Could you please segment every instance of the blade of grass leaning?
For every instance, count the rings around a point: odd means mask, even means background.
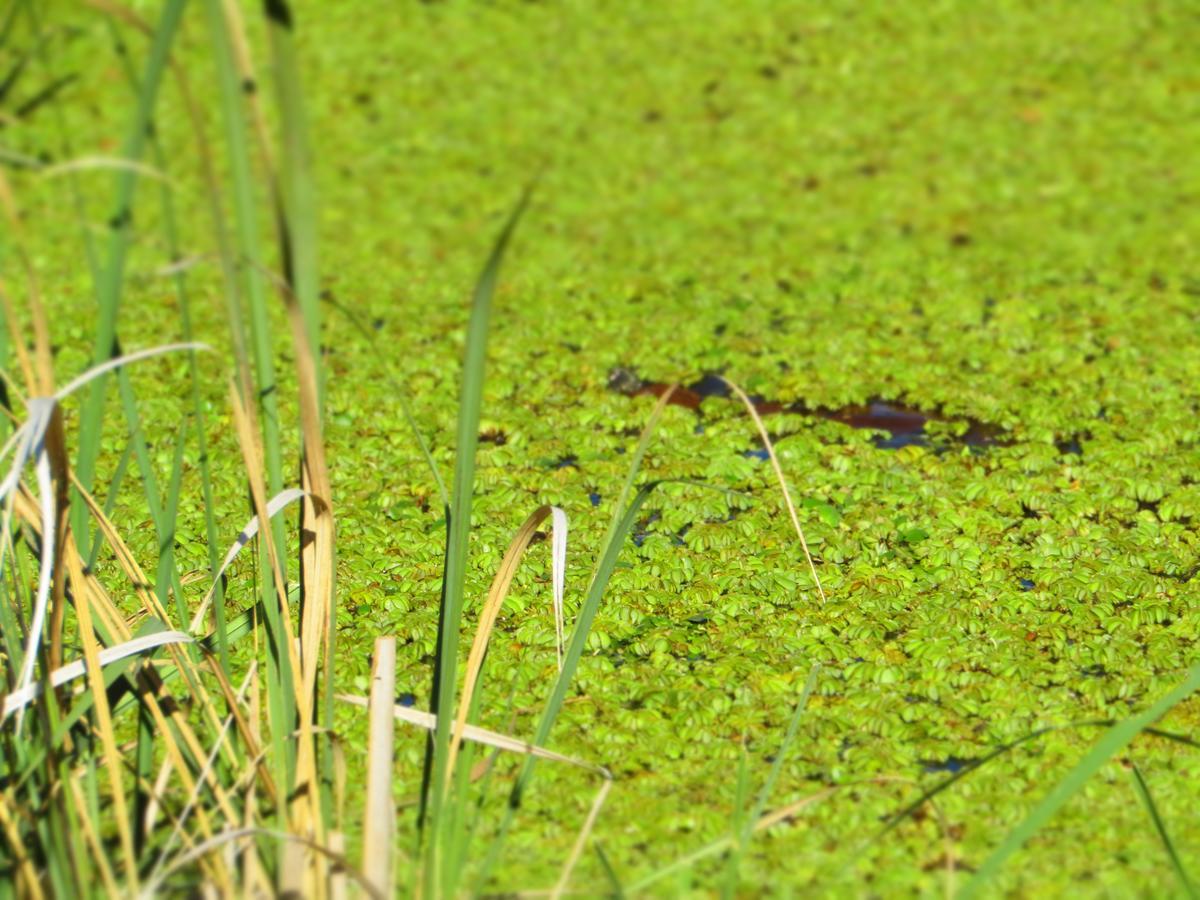
[[[674,390],[672,386],[659,398],[643,428],[629,466],[613,519],[607,531],[600,556],[572,630],[570,642],[551,695],[539,721],[536,744],[544,744],[565,700],[568,687],[583,651],[587,635],[610,577],[613,572],[626,536],[631,531],[639,510],[660,482],[652,482],[639,489],[623,514],[619,513],[635,482],[650,441]],[[475,881],[475,892],[481,892],[498,860],[523,792],[533,772],[532,758],[523,765],[513,788],[500,824]]]
[[[243,384],[251,383],[250,364],[242,328],[243,317],[240,285],[221,202],[221,193],[200,107],[196,101],[184,66],[176,64],[172,66],[181,101],[187,113],[209,203],[210,217],[222,273],[235,362]],[[201,481],[210,569],[216,571],[217,540],[206,429],[206,417],[200,393],[195,354],[191,353],[188,358],[193,413],[197,424],[197,450],[200,461]],[[231,626],[226,620],[223,583],[218,583],[213,597],[215,632],[218,653],[226,673],[231,669],[228,650]],[[164,225],[168,251],[172,260],[180,259],[172,193],[164,186],[161,191]],[[179,299],[181,323],[184,339],[189,340],[192,332],[189,297],[184,280],[186,267],[180,266],[173,274]],[[130,10],[120,6],[113,8],[102,0],[92,0],[110,14],[110,25],[119,19],[146,33],[150,33],[149,26]],[[161,169],[164,157],[161,144],[156,140],[152,146]]]
[[[53,688],[61,687],[87,674],[84,660],[76,660],[50,672],[48,677],[11,693],[0,699],[0,721],[4,721],[15,710],[28,705],[41,695],[46,684]],[[102,670],[115,663],[171,643],[189,643],[193,641],[192,635],[177,631],[163,630],[138,637],[122,643],[99,650],[96,661]],[[90,695],[84,694],[80,697],[90,705],[93,699]]]
[[[400,404],[406,425],[416,441],[437,489],[443,510],[449,509],[450,496],[439,467],[431,452],[428,442],[418,426],[410,404],[407,398],[410,391],[403,383],[388,372],[384,373],[393,394]],[[366,340],[379,359],[384,360],[387,366],[387,358],[379,347],[377,337],[354,311],[329,296],[322,299],[334,309],[343,315]]]
[[[96,728],[99,733],[102,746],[104,763],[109,775],[110,785],[109,799],[112,803],[127,888],[136,892],[139,881],[139,874],[133,836],[133,822],[123,784],[122,760],[103,678],[99,647],[93,631],[90,604],[78,553],[67,554],[70,582],[79,601],[75,603],[84,655],[87,664],[89,684],[96,712]]]
[[[730,855],[726,889],[730,896],[737,891],[741,860],[744,855],[754,831],[755,824],[760,821],[773,794],[782,772],[783,766],[796,735],[800,721],[815,687],[820,670],[820,664],[814,664],[811,668],[780,745],[776,753],[767,777],[748,812],[743,818]]]
[[[566,533],[567,521],[565,512],[556,507],[542,506],[528,517],[512,540],[497,571],[482,609],[467,663],[462,697],[459,701],[454,734],[461,733],[471,715],[476,715],[484,660],[497,617],[507,596],[517,569],[539,526],[550,516],[552,524],[552,579],[555,602],[553,610],[557,633],[561,636],[563,628],[561,601],[565,576]],[[446,769],[447,787],[451,815],[446,834],[453,834],[453,840],[446,839],[443,851],[450,872],[460,872],[465,868],[468,845],[475,831],[463,821],[469,804],[466,792],[472,779],[460,773],[464,777],[454,778],[460,742],[452,740]],[[560,637],[556,646],[559,669],[562,663],[562,642]],[[590,816],[584,827],[589,831],[593,820]],[[603,803],[603,795],[598,802]]]
[[[822,603],[826,603],[826,596],[814,561],[808,546],[807,541],[788,488],[786,480],[768,432],[754,404],[746,393],[737,384],[723,377],[721,379],[731,390],[743,404],[755,425],[766,450],[776,477],[779,483],[787,511],[799,539],[812,576]]]
[[[41,641],[57,559],[61,559],[60,550],[56,545],[56,510],[65,494],[65,478],[51,478],[51,457],[48,451],[60,443],[61,439],[55,437],[59,402],[85,385],[98,383],[109,371],[144,359],[185,348],[184,344],[151,348],[115,358],[90,369],[47,398],[31,398],[28,405],[29,419],[15,433],[10,443],[21,437],[13,465],[0,488],[0,502],[11,495],[17,485],[25,461],[33,458],[41,506],[42,559],[32,621],[23,653],[17,689],[26,689],[31,682],[37,648]],[[62,481],[61,496],[57,495],[53,486],[55,481]],[[57,633],[61,626],[61,619],[51,627],[52,634]],[[11,505],[6,504],[6,525],[11,516]],[[65,460],[58,464],[61,471],[66,472]],[[185,345],[192,349],[199,349],[204,345]],[[57,653],[51,653],[52,664]],[[18,729],[22,714],[18,713]]]
[[[133,207],[139,175],[136,171],[126,169],[117,171],[107,258],[97,290],[99,309],[92,355],[94,364],[101,364],[112,355],[123,283],[125,260],[132,230]],[[127,132],[121,156],[132,163],[142,159],[158,91],[185,5],[185,0],[167,0],[155,30],[141,83],[136,110]],[[105,378],[99,378],[91,384],[88,398],[81,408],[75,475],[87,490],[91,489],[99,453],[105,394]],[[72,522],[75,533],[81,537],[87,533],[86,511],[78,502],[72,509]]]
[[[199,630],[204,617],[221,580],[228,568],[244,547],[258,534],[260,526],[259,518],[256,514],[250,518],[230,547],[221,563],[215,572],[210,588],[198,607],[188,629],[194,634]],[[266,505],[266,515],[272,519],[285,508],[303,497],[305,492],[298,488],[288,488],[273,497]]]
[[[606,547],[573,626],[563,664],[539,721],[533,741],[535,745],[543,746],[566,699],[567,692],[585,648],[587,638],[609,580],[615,568],[625,538],[632,529],[641,508],[654,490],[662,483],[656,481],[643,486],[638,490],[625,513],[619,521],[613,538]],[[516,810],[520,807],[523,794],[533,773],[536,756],[529,756],[522,766],[510,793],[510,797],[496,835],[488,852],[476,881],[476,891],[482,889],[498,859]]]
[[[217,569],[217,531],[211,471],[207,442],[207,417],[200,389],[197,354],[192,350],[187,357],[189,396],[195,427],[196,450],[200,475],[207,550],[210,573]],[[159,192],[162,229],[167,256],[173,265],[182,258],[175,204],[174,185],[166,179],[166,155],[156,132],[150,135],[150,146],[158,172],[164,173]],[[118,29],[118,21],[123,21],[145,34],[152,34],[150,27],[133,12],[123,7],[106,7],[106,22],[130,87],[137,94],[137,77],[129,54],[118,52],[125,42]],[[178,305],[183,342],[194,340],[186,267],[175,266],[171,276]],[[215,608],[215,619],[219,655],[226,673],[230,671],[222,589],[218,587]],[[172,68],[180,85],[185,107],[191,112],[193,106],[181,66],[173,63]],[[123,455],[110,490],[110,499],[114,499],[127,460]],[[202,159],[207,160],[204,137],[198,127],[194,127],[196,142]],[[174,587],[178,601],[182,606],[182,591],[176,576]],[[88,231],[83,229],[91,260],[94,256]],[[95,559],[98,543],[94,541],[91,559]],[[60,121],[60,131],[65,135],[68,129]],[[82,198],[76,201],[82,218]],[[186,615],[180,610],[180,623],[186,621]],[[170,521],[174,523],[175,515],[168,513]],[[215,186],[210,183],[210,189],[215,195]]]
[[[229,19],[234,12],[220,0],[204,0],[210,43],[215,58],[218,88],[233,203],[233,240],[227,251],[239,277],[238,296],[244,297],[250,334],[241,336],[242,345],[249,347],[252,372],[239,371],[240,388],[247,406],[254,405],[256,425],[260,424],[266,493],[277,495],[284,484],[276,376],[265,277],[266,266],[259,231],[251,137],[246,123],[246,105],[255,99],[247,96],[237,56],[238,33]],[[260,580],[260,598],[265,616],[266,636],[272,647],[267,659],[265,681],[276,779],[289,786],[295,774],[295,744],[282,738],[294,729],[297,713],[295,680],[301,677],[279,609],[286,601],[286,591],[281,597],[277,583],[287,581],[285,571],[282,578],[266,577]],[[270,557],[282,558],[285,544],[282,523],[273,521],[264,538],[259,559],[262,571],[270,573],[275,566]],[[219,233],[225,231],[219,209],[214,208],[214,221]],[[276,810],[280,826],[287,820],[286,809]],[[236,332],[245,328],[240,319],[230,323]]]
[[[530,199],[530,189],[526,189],[498,236],[476,285],[467,329],[457,427],[455,476],[448,521],[448,531],[433,689],[434,699],[433,709],[439,721],[448,724],[453,719],[457,669],[459,632],[463,608],[476,454],[485,369],[487,338],[493,296],[505,252]],[[426,815],[433,830],[426,847],[425,888],[431,896],[439,896],[439,834],[450,742],[448,728],[444,726],[433,733],[429,772],[422,811],[421,833],[425,835]]]
[[[289,298],[294,301],[298,315],[293,315],[293,329],[302,325],[307,341],[297,343],[298,360],[305,346],[311,376],[301,375],[301,392],[310,396],[304,424],[305,486],[323,502],[323,509],[307,499],[304,506],[302,527],[313,527],[318,539],[310,544],[302,561],[306,595],[305,606],[325,616],[317,636],[323,640],[324,677],[320,690],[320,721],[324,727],[319,758],[321,817],[329,822],[333,819],[335,767],[331,734],[334,726],[334,685],[333,670],[336,648],[336,570],[332,497],[320,426],[324,409],[325,375],[319,351],[321,330],[319,296],[318,211],[307,115],[295,41],[295,20],[286,0],[265,4],[281,127],[280,178],[278,228]],[[312,643],[312,627],[303,636]]]
[[[1016,828],[1010,832],[965,885],[959,895],[963,900],[974,896],[992,881],[1008,859],[1028,841],[1096,772],[1146,728],[1200,688],[1200,663],[1192,668],[1184,682],[1169,692],[1145,710],[1120,722],[1103,735],[1085,756],[1043,799]]]
[[[497,570],[480,615],[475,637],[468,656],[465,679],[455,721],[454,733],[460,733],[466,724],[473,697],[479,681],[484,659],[497,618],[522,558],[542,522],[551,515],[553,507],[543,505],[528,517],[512,540]],[[458,742],[451,742],[446,768],[447,783],[453,777],[458,751]]]
[[[1094,720],[1057,726],[1049,726],[1037,729],[996,748],[980,759],[969,762],[956,772],[950,774],[922,792],[912,801],[890,816],[879,830],[857,845],[853,851],[847,855],[847,862],[841,867],[845,869],[861,856],[869,846],[879,841],[929,802],[961,780],[990,762],[1029,742],[1050,733],[1079,728],[1102,727],[1108,728],[1116,724],[1115,720]],[[1143,730],[1149,734],[1199,749],[1200,743],[1188,737],[1149,727]]]
[[[1130,773],[1134,789],[1150,817],[1184,893],[1191,900],[1198,898],[1196,888],[1187,871],[1154,801],[1148,785],[1138,766],[1133,764]]]

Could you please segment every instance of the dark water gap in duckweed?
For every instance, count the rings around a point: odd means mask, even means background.
[[[889,432],[887,436],[877,436],[874,441],[876,447],[892,450],[911,445],[928,446],[931,442],[926,427],[928,423],[955,421],[953,417],[914,408],[892,400],[876,398],[865,404],[853,404],[838,408],[810,407],[802,403],[783,404],[752,393],[749,398],[761,416],[784,412],[814,416],[860,429]],[[730,398],[732,392],[722,378],[712,373],[706,373],[703,377],[685,386],[681,385],[672,393],[669,403],[700,413],[701,401],[709,397]],[[608,388],[626,396],[648,395],[661,397],[671,386],[663,382],[644,382],[633,370],[619,367],[609,371]],[[968,418],[966,431],[955,438],[956,442],[972,448],[983,448],[1006,445],[1009,441],[1007,432],[998,425]],[[765,451],[748,451],[747,455],[766,457]]]

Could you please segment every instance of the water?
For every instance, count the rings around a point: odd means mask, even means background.
[[[798,402],[787,405],[752,394],[750,399],[761,416],[784,412],[814,416],[846,425],[853,428],[885,432],[873,440],[879,449],[894,450],[909,446],[928,446],[931,442],[926,427],[930,422],[963,421],[962,417],[948,417],[938,412],[922,410],[889,399],[875,398],[864,404],[852,404],[837,408],[810,407]],[[710,397],[733,399],[728,385],[716,374],[708,373],[698,380],[674,390],[668,402],[700,413],[701,402]],[[671,387],[667,383],[643,381],[632,369],[617,367],[609,372],[608,388],[627,396],[650,395],[660,397]],[[1007,433],[1000,426],[967,417],[967,430],[955,440],[968,447],[983,448],[1006,444]],[[746,452],[747,457],[766,458],[764,450]],[[1075,443],[1068,452],[1079,452]],[[703,425],[697,425],[697,433],[702,433]]]

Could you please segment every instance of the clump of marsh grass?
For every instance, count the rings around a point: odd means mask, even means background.
[[[109,0],[92,0],[115,32],[144,42],[143,64],[126,70],[134,105],[119,157],[82,156],[46,169],[78,203],[81,177],[112,174],[112,228],[99,242],[80,217],[80,239],[92,270],[97,308],[90,367],[59,388],[42,292],[14,186],[0,168],[0,199],[25,303],[19,310],[7,283],[0,284],[0,354],[11,426],[0,454],[0,661],[6,684],[0,704],[0,896],[142,896],[204,889],[227,895],[373,896],[455,896],[487,890],[539,762],[576,767],[599,782],[549,895],[566,894],[614,782],[606,765],[548,749],[620,553],[643,505],[662,482],[638,483],[642,462],[670,396],[664,391],[642,431],[594,569],[573,617],[564,608],[568,524],[563,510],[541,505],[518,528],[476,613],[465,586],[491,303],[504,255],[528,201],[528,191],[506,223],[476,284],[468,325],[458,413],[455,473],[449,490],[409,415],[446,508],[447,537],[431,711],[397,705],[395,640],[376,638],[369,697],[338,691],[334,676],[336,610],[334,505],[323,436],[316,210],[290,8],[279,0],[265,4],[278,127],[269,127],[245,25],[235,2],[201,0],[215,67],[222,140],[210,143],[186,70],[171,58],[184,13],[184,0],[166,0],[154,23]],[[527,741],[477,725],[489,643],[518,568],[540,528],[551,531],[551,611],[555,624],[555,676],[532,734]],[[743,761],[728,833],[626,887],[597,845],[613,893],[640,893],[712,859],[724,859],[717,882],[726,897],[736,894],[751,840],[853,784],[912,783],[895,775],[835,785],[769,810],[820,670],[811,668],[764,783],[755,792]],[[158,188],[158,219],[183,340],[126,354],[117,351],[134,205],[146,177]],[[1200,686],[1200,666],[1181,686],[1144,711],[1109,727],[1090,753],[997,848],[962,891],[977,891],[1108,760],[1144,730],[1185,741],[1152,728],[1154,721]],[[184,256],[169,155],[150,128],[164,83],[173,84],[192,130],[200,178],[208,196],[214,253]],[[229,372],[228,405],[240,478],[249,501],[240,533],[220,534],[200,377],[214,363]],[[414,855],[399,856],[393,795],[396,721],[429,732]],[[172,353],[186,359],[186,416],[173,428],[143,423],[131,373],[141,362]],[[229,359],[193,339],[189,269],[207,258],[218,263],[229,328]],[[336,702],[364,708],[369,729],[363,820],[344,817],[347,764],[333,725]],[[115,520],[117,496],[132,467],[159,552],[145,569],[128,540],[133,524]],[[173,550],[181,509],[195,503],[203,511],[208,569],[193,578],[182,572]],[[474,817],[499,752],[520,758],[498,823],[485,839]],[[758,429],[821,603],[825,595],[780,463],[761,419],[744,390],[729,383]],[[101,450],[113,380],[129,445],[108,484],[101,483]],[[1132,781],[1185,893],[1195,887],[1139,769]],[[23,23],[37,42],[44,37],[36,3],[12,3],[0,25],[5,40]],[[298,476],[287,476],[283,388],[295,392]],[[964,775],[966,770],[923,792],[880,828],[877,840]],[[151,462],[149,439],[176,430],[166,480]],[[198,461],[199,499],[184,491],[188,447]],[[259,576],[248,586],[230,575],[244,552]],[[289,347],[295,368],[284,376],[276,369],[279,344]],[[63,405],[78,398],[77,428],[68,429]],[[953,892],[954,853],[947,847],[947,886]],[[284,511],[299,513],[295,533],[285,528]],[[273,229],[263,236],[262,193]],[[195,604],[185,586],[206,584]],[[461,638],[473,620],[474,636],[467,650]],[[288,334],[275,331],[279,306]]]

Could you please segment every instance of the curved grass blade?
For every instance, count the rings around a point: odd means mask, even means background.
[[[811,573],[823,605],[827,600],[819,575],[805,537],[780,464],[767,430],[754,404],[740,387],[730,380],[722,377],[721,379],[734,393],[743,404],[754,422],[762,440],[781,488],[786,507],[800,542]]]
[[[149,164],[121,157],[85,156],[66,162],[45,167],[40,170],[40,176],[44,178],[59,177],[84,171],[105,170],[132,172],[140,176],[157,180],[170,184],[172,180],[165,172]]]
[[[4,697],[0,704],[0,721],[4,720],[15,710],[26,706],[42,694],[46,683],[52,688],[58,688],[84,675],[86,668],[84,660],[77,660],[52,671],[47,679],[31,684]],[[101,650],[98,655],[99,665],[103,667],[167,644],[193,642],[192,636],[178,631],[161,631],[143,636]]]
[[[229,549],[213,578],[213,582],[192,619],[189,629],[193,634],[199,629],[200,625],[225,572],[242,549],[257,535],[261,525],[259,517],[256,515],[251,517],[239,534],[233,545]],[[272,520],[278,513],[289,505],[306,496],[306,492],[298,488],[290,488],[282,491],[272,498],[266,505],[266,516]]]
[[[542,506],[528,517],[512,540],[498,568],[479,619],[475,638],[468,656],[464,685],[455,720],[454,733],[461,733],[466,724],[474,696],[479,684],[485,656],[496,621],[519,565],[537,530],[544,520],[553,514],[554,538],[557,543],[560,533],[560,521],[565,528],[566,514],[556,507]],[[458,752],[458,743],[451,743],[446,770],[447,784],[452,779]],[[561,608],[561,594],[557,580],[562,574],[556,552],[554,561],[556,598],[556,614]],[[556,624],[561,635],[562,629],[561,618],[556,615]],[[565,534],[562,552],[565,565]],[[561,666],[561,646],[559,656]]]
[[[1133,765],[1130,773],[1135,790],[1151,818],[1185,895],[1192,900],[1196,900],[1198,895],[1194,884],[1185,868],[1150,792],[1149,787],[1138,767]]]
[[[587,637],[599,608],[600,601],[616,566],[626,536],[631,532],[641,508],[654,490],[664,482],[654,481],[641,487],[618,522],[613,537],[607,544],[573,627],[563,665],[538,724],[533,744],[544,745],[566,698],[567,692],[585,648]],[[527,758],[511,790],[509,800],[498,832],[487,855],[476,883],[477,891],[485,883],[498,859],[515,811],[520,807],[523,794],[534,771],[535,755]]]
[[[1185,681],[1142,712],[1123,720],[1106,732],[1074,769],[1063,778],[1025,819],[1009,833],[1001,844],[986,860],[960,893],[961,898],[972,898],[993,879],[1009,858],[1018,850],[1106,763],[1152,723],[1200,688],[1200,664],[1192,668]]]

